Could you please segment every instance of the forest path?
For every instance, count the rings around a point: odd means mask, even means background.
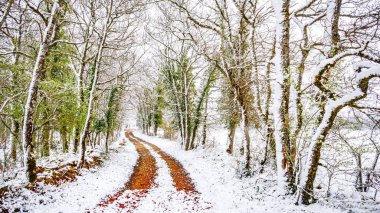
[[[196,190],[192,180],[180,162],[165,152],[155,145],[133,135],[132,131],[128,130],[125,133],[130,142],[136,147],[139,157],[130,178],[121,189],[113,195],[109,195],[97,205],[97,209],[104,211],[108,208],[124,212],[142,212],[148,210],[169,211],[174,210],[168,203],[174,200],[181,201],[177,203],[184,205],[186,210],[190,205],[190,210],[201,210],[198,207],[200,193]],[[159,199],[155,194],[160,193]]]
[[[154,184],[154,180],[157,174],[157,170],[156,161],[154,157],[150,153],[148,149],[140,142],[132,137],[132,133],[130,131],[126,131],[126,136],[131,142],[135,146],[139,156],[136,164],[133,169],[133,172],[128,182],[120,189],[113,195],[109,195],[98,204],[98,207],[105,208],[113,204],[116,204],[116,207],[122,209],[134,209],[138,207],[138,203],[141,199],[147,195],[148,191]],[[126,198],[128,199],[121,201],[120,197]]]

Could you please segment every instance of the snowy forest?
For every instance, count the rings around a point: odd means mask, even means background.
[[[0,212],[291,212],[380,212],[380,58],[380,2],[375,0],[82,0],[0,0]]]

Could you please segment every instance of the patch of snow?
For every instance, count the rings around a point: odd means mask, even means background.
[[[52,186],[43,186],[45,193],[43,194],[39,194],[28,190],[24,190],[21,196],[18,196],[18,200],[5,201],[4,206],[12,212],[17,209],[22,210],[27,210],[33,212],[84,212],[92,209],[106,196],[114,193],[128,181],[138,157],[135,147],[129,141],[124,145],[120,144],[127,140],[124,136],[112,145],[111,152],[109,155],[109,160],[105,161],[103,166],[94,171],[84,171],[81,176],[78,176],[76,181],[64,184],[58,187]]]
[[[315,204],[308,206],[295,206],[292,197],[277,196],[273,194],[276,190],[276,179],[274,175],[270,175],[266,173],[249,178],[240,179],[236,174],[236,162],[234,157],[225,153],[225,150],[209,148],[186,151],[182,150],[179,144],[169,140],[148,136],[135,132],[136,136],[156,145],[180,161],[193,180],[197,190],[201,193],[201,197],[208,198],[212,207],[209,211],[214,212],[285,212],[344,212],[341,210],[332,208],[319,204]]]

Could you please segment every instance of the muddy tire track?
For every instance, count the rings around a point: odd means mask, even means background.
[[[132,133],[130,131],[126,131],[126,136],[132,143],[136,148],[139,155],[136,165],[134,167],[133,172],[130,178],[121,189],[113,195],[109,195],[96,206],[104,208],[107,207],[117,201],[117,207],[120,209],[125,209],[128,211],[132,211],[138,207],[139,201],[147,195],[149,190],[154,186],[154,180],[157,175],[157,167],[155,158],[151,154],[149,150],[140,142],[136,139],[132,137]]]
[[[132,135],[133,137],[151,147],[154,151],[158,153],[162,159],[164,159],[169,168],[175,186],[178,191],[184,191],[187,193],[198,193],[196,190],[191,178],[190,179],[189,175],[180,162],[165,152],[155,145],[135,136]]]
[[[157,146],[133,135],[132,131],[128,130],[125,132],[126,136],[136,148],[139,155],[136,165],[134,167],[133,172],[130,178],[120,190],[113,195],[108,196],[97,205],[97,210],[104,211],[112,204],[114,208],[118,209],[118,211],[133,212],[139,205],[140,201],[148,195],[150,189],[157,186],[154,182],[158,171],[156,159],[146,146],[148,146],[162,158],[167,165],[175,187],[178,192],[182,191],[185,192],[184,205],[188,206],[188,205],[192,206],[192,211],[203,211],[211,208],[211,204],[207,202],[200,202],[200,194],[196,189],[191,178],[180,162],[162,150]],[[179,196],[174,192],[167,195],[168,202],[174,197]]]
[[[151,147],[154,151],[158,153],[161,158],[165,161],[168,166],[172,178],[177,191],[184,191],[186,195],[184,201],[184,205],[188,206],[192,206],[191,211],[198,212],[203,212],[212,208],[212,204],[201,199],[201,193],[197,191],[194,184],[187,171],[183,167],[181,163],[173,157],[165,152],[157,146],[142,139],[137,137],[132,134],[133,137],[145,144]],[[175,192],[168,196],[168,200],[170,200],[171,196],[175,196]]]

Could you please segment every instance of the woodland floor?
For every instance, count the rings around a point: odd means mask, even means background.
[[[294,205],[294,197],[276,195],[276,188],[274,175],[267,171],[249,178],[242,178],[237,175],[239,170],[236,166],[236,156],[232,156],[216,146],[199,148],[193,151],[184,151],[178,143],[169,140],[147,136],[137,132],[127,131],[124,137],[113,143],[109,154],[101,158],[101,165],[89,164],[89,168],[74,173],[58,172],[69,166],[46,170],[43,173],[54,174],[60,178],[63,174],[71,174],[72,178],[61,183],[51,182],[49,178],[41,179],[39,190],[34,190],[23,189],[7,199],[0,200],[2,207],[10,212],[18,211],[37,212],[179,212],[215,212],[219,213],[230,212],[326,212],[378,212],[380,208],[376,203],[369,205],[353,200],[346,200],[350,205],[336,200],[326,201],[321,201],[310,206]],[[99,158],[91,158],[95,162],[100,162]],[[215,137],[225,137],[220,132]]]

